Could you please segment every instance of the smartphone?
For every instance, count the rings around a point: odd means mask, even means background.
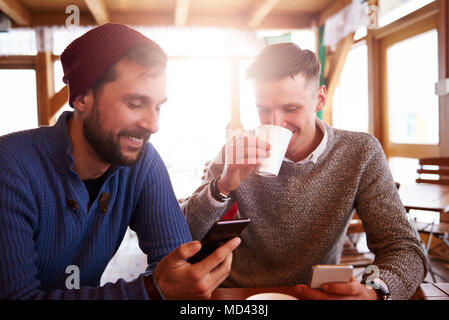
[[[216,249],[223,244],[229,240],[240,235],[240,234],[244,229],[250,222],[250,218],[246,219],[239,219],[216,221],[208,232],[201,241],[202,246],[200,251],[192,257],[187,260],[188,262],[193,263],[199,262],[210,254]]]
[[[316,265],[312,267],[312,274],[311,279],[309,285],[311,288],[318,289],[325,283],[338,282],[349,282],[353,273],[353,265]]]

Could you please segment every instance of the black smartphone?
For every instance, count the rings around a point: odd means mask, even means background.
[[[251,219],[240,219],[217,221],[214,224],[208,232],[201,241],[202,247],[200,251],[197,254],[186,260],[190,263],[195,263],[200,261],[206,257],[210,254],[216,249],[223,244],[229,240],[240,235],[240,234],[249,223]]]

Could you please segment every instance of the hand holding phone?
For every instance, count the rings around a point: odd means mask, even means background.
[[[201,241],[202,246],[199,252],[192,257],[187,260],[190,263],[195,263],[200,261],[206,257],[214,251],[221,245],[231,239],[239,236],[240,234],[249,223],[251,219],[240,219],[217,221],[203,238]]]
[[[324,283],[343,282],[349,282],[353,273],[353,265],[316,265],[312,267],[312,274],[310,282],[308,287],[315,289],[320,289]]]

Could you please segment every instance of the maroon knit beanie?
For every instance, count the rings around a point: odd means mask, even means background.
[[[117,24],[107,23],[89,31],[69,44],[60,57],[64,73],[63,82],[68,84],[70,94],[69,101],[69,105],[73,107],[72,103],[76,96],[86,91],[116,62],[121,58],[133,47],[138,44],[151,43],[157,46],[154,42],[137,31],[123,24]]]

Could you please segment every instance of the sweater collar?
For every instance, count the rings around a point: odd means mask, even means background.
[[[60,169],[64,171],[69,169],[73,171],[72,168],[74,163],[74,159],[72,153],[72,144],[68,130],[67,123],[68,125],[68,121],[72,116],[74,112],[68,111],[62,113],[54,126],[48,127],[47,135],[45,136],[44,143],[46,144],[49,155],[55,165]]]

